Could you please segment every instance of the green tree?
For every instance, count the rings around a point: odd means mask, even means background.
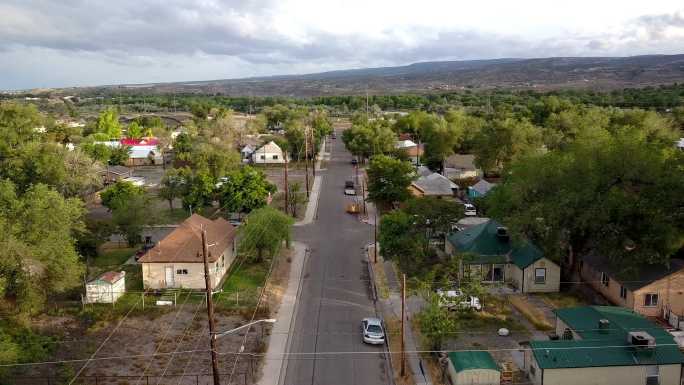
[[[187,182],[184,174],[177,169],[173,168],[166,171],[160,183],[160,187],[158,195],[160,198],[166,200],[169,204],[169,209],[173,211],[173,200],[183,197]]]
[[[131,200],[135,197],[143,196],[146,193],[142,187],[136,186],[132,183],[127,181],[118,181],[103,191],[100,195],[103,206],[107,207],[111,211],[112,211],[120,207],[125,207],[127,201]]]
[[[200,172],[190,173],[186,177],[187,183],[182,200],[184,208],[197,211],[204,207],[209,206],[212,204],[214,198],[215,184],[214,179],[207,172],[199,171]]]
[[[133,247],[142,242],[142,233],[144,226],[154,223],[156,218],[150,209],[150,199],[145,195],[132,195],[127,199],[116,205],[112,211],[112,222],[117,230],[126,240],[129,246]]]
[[[234,170],[240,165],[240,156],[238,152],[223,145],[211,143],[197,143],[193,148],[190,157],[190,167],[195,170],[204,172],[208,174],[215,180],[224,176],[232,170]]]
[[[262,171],[246,166],[228,174],[219,191],[219,200],[221,207],[232,212],[245,213],[263,207],[266,203],[268,196],[276,191],[276,187],[267,180],[265,175]]]
[[[38,138],[35,128],[44,124],[44,118],[33,104],[26,105],[4,102],[0,104],[0,158],[5,158],[13,155],[15,150],[19,147]]]
[[[383,155],[373,157],[367,170],[368,178],[368,196],[371,201],[382,204],[388,205],[394,202],[401,202],[406,200],[409,196],[408,188],[415,177],[415,171],[410,163],[402,161]]]
[[[42,310],[49,295],[64,293],[81,283],[83,268],[75,247],[75,238],[85,230],[83,219],[85,209],[82,201],[75,198],[66,199],[56,191],[43,184],[37,184],[29,187],[22,195],[11,181],[4,180],[0,182],[0,246],[3,251],[3,258],[0,258],[0,302],[3,308],[21,314],[34,314]]]
[[[632,269],[632,274],[640,263],[667,263],[671,255],[682,246],[683,218],[681,210],[684,204],[680,191],[684,186],[684,157],[669,146],[649,142],[639,133],[626,134],[591,142],[577,142],[564,151],[556,151],[521,159],[513,164],[503,183],[486,198],[485,203],[488,214],[504,221],[515,232],[523,234],[542,247],[548,256],[559,261],[569,259],[571,266],[576,260],[575,256],[590,252],[599,253],[626,271]]]
[[[485,126],[479,131],[474,150],[475,156],[475,164],[486,172],[499,172],[511,161],[521,156],[537,152],[541,149],[542,141],[541,131],[528,121],[510,118],[500,119],[497,118]]]
[[[427,304],[418,315],[418,321],[426,342],[430,350],[442,350],[442,345],[447,338],[452,337],[457,330],[458,324],[457,320],[451,315],[446,307],[440,306],[438,295],[431,293],[426,298]]]
[[[284,241],[289,246],[291,235],[291,228],[294,221],[291,217],[272,207],[267,206],[262,208],[252,211],[246,220],[244,225],[240,229],[241,236],[239,246],[239,250],[246,255],[251,256],[255,262],[260,263],[263,259],[265,254],[269,256],[274,256]]]
[[[143,134],[143,127],[139,125],[138,121],[133,120],[129,125],[127,131],[127,137],[134,139],[138,139],[142,138]]]
[[[120,165],[125,166],[128,162],[131,152],[131,146],[123,146],[112,148],[111,147],[111,151],[109,159],[109,165]]]
[[[98,118],[97,122],[96,127],[97,132],[107,134],[108,139],[117,140],[122,137],[121,127],[119,121],[119,117],[117,111],[113,108],[109,108],[103,111],[102,111]]]

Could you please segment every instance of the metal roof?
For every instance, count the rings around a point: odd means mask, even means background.
[[[680,364],[684,362],[684,358],[672,336],[661,327],[639,314],[625,308],[612,306],[587,306],[582,307],[559,309],[555,311],[557,316],[561,320],[582,339],[577,340],[535,341],[530,342],[534,357],[540,367],[544,369],[613,366]],[[628,332],[643,331],[651,335],[656,341],[656,347],[648,349],[635,347],[628,342]],[[609,324],[606,329],[599,329],[599,320],[608,320]]]
[[[498,366],[492,357],[491,354],[485,351],[463,351],[459,352],[452,352],[447,354],[457,373],[465,370],[482,369],[496,370],[500,371]]]
[[[516,243],[511,239],[505,240],[497,235],[498,228],[503,227],[500,223],[494,220],[490,220],[485,223],[471,227],[463,231],[450,234],[447,239],[459,253],[469,253],[475,257],[469,261],[472,263],[498,263],[511,262],[520,268],[524,269],[531,264],[544,257],[542,251],[528,241],[524,241]]]
[[[431,173],[431,174],[420,177],[412,183],[412,185],[422,191],[426,196],[453,195],[454,193],[453,189],[457,189],[459,187],[447,178],[437,173]]]

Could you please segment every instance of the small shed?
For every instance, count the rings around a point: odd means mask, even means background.
[[[125,292],[125,271],[116,272],[110,271],[102,274],[96,279],[91,281],[86,284],[86,290],[85,303],[115,303]]]
[[[448,354],[448,371],[452,384],[457,385],[499,385],[501,380],[501,374],[500,369],[490,354],[485,351],[462,351],[458,352],[452,352]]]

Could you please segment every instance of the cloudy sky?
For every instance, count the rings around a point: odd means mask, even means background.
[[[684,2],[680,0],[618,1],[610,0],[515,0],[466,1],[462,0],[82,0],[0,0],[0,89],[221,79],[265,75],[305,73],[337,69],[407,64],[420,61],[512,57],[583,56],[610,56],[684,53]]]

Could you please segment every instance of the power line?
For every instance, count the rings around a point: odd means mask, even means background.
[[[430,350],[405,350],[405,354],[430,354],[460,352],[505,352],[564,351],[585,350],[633,348],[635,345],[627,344],[622,345],[573,346],[564,346],[536,348],[527,347],[509,348],[460,349]],[[231,355],[255,357],[272,360],[279,360],[286,359],[290,360],[301,359],[316,359],[320,356],[326,356],[330,357],[339,356],[366,355],[373,355],[384,354],[384,351],[331,351],[270,353],[280,357],[276,358],[270,358],[264,353],[242,352],[217,352],[217,354],[227,356]],[[8,364],[0,364],[0,367],[13,367],[69,363],[93,361],[118,360],[171,355],[209,352],[209,349],[194,349],[182,351],[163,353],[114,356],[96,358],[49,361]],[[657,344],[655,348],[662,347],[680,347],[675,343],[665,343],[661,344]],[[389,354],[399,354],[401,351],[393,351]],[[574,340],[580,343],[585,340]],[[596,342],[590,340],[586,342]]]
[[[178,318],[181,311],[184,307],[190,297],[189,293],[185,298],[184,302],[181,305],[176,312],[172,321],[168,326],[164,334],[155,351],[155,353],[159,352],[170,331]],[[135,383],[140,383],[140,382],[151,366],[154,360],[150,360],[150,361],[145,368],[143,372]]]

